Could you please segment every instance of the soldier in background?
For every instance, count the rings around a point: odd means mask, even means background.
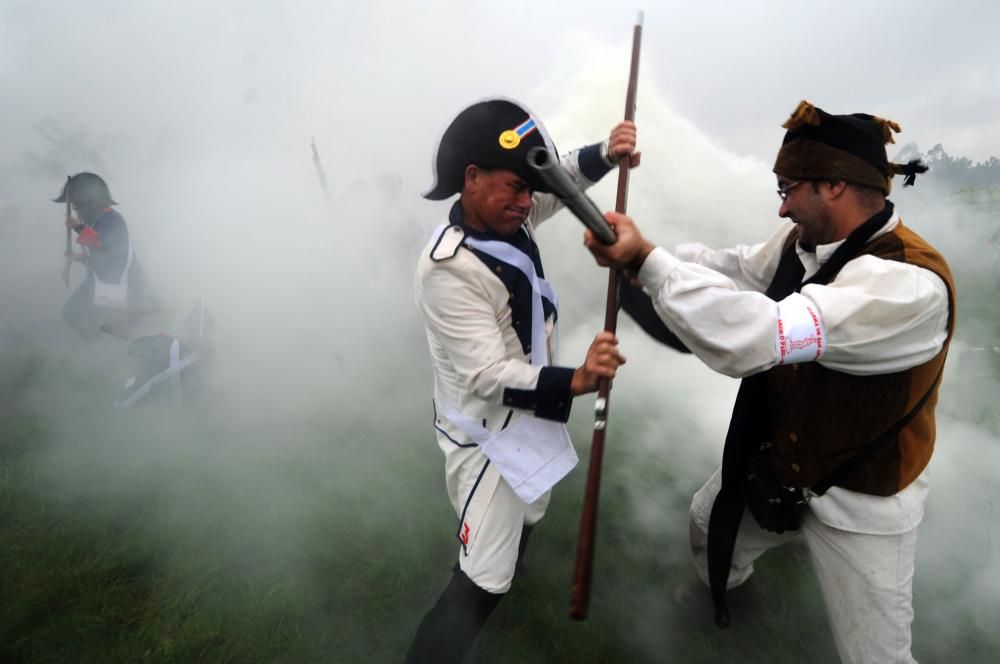
[[[116,323],[127,324],[143,314],[157,309],[144,274],[134,254],[125,220],[112,206],[116,205],[104,180],[94,173],[81,172],[69,178],[54,203],[68,203],[72,210],[66,214],[65,225],[76,232],[81,251],[67,251],[67,260],[84,264],[88,270],[83,281],[64,306],[62,314],[67,323],[83,337],[89,339],[95,338],[103,325]]]

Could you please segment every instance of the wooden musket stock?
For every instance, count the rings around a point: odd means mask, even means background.
[[[611,383],[608,379],[602,378],[599,383],[598,395],[595,404],[595,418],[589,467],[578,539],[570,606],[570,618],[583,621],[587,615],[590,595],[601,471]],[[629,82],[627,90],[624,120],[634,122],[638,70],[643,16],[641,11],[634,29]],[[605,330],[615,333],[617,324],[619,271],[613,268],[609,272],[605,319]],[[630,164],[630,156],[626,155],[619,160],[618,184],[615,211],[621,213],[626,213]]]

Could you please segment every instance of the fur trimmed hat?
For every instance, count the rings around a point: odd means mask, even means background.
[[[776,174],[797,180],[826,179],[840,180],[879,189],[888,196],[891,190],[891,178],[898,174],[905,175],[904,186],[912,185],[917,174],[926,172],[928,168],[919,160],[913,160],[906,164],[896,164],[888,161],[884,145],[895,142],[893,134],[902,131],[896,122],[867,114],[831,115],[803,99],[783,126],[787,129],[773,169]]]
[[[72,203],[82,206],[95,206],[104,207],[118,204],[111,197],[108,186],[101,177],[93,173],[82,172],[68,178],[58,197],[52,200],[57,203],[65,203],[68,195]]]
[[[528,165],[528,151],[537,146],[543,146],[555,154],[555,148],[543,125],[532,113],[519,103],[508,98],[496,97],[478,101],[461,111],[446,129],[441,137],[433,157],[434,183],[422,196],[432,200],[444,200],[463,190],[466,167],[472,163],[485,169],[501,169],[511,171],[526,181],[533,191],[544,192],[550,191],[535,170]]]

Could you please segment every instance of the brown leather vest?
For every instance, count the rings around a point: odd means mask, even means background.
[[[768,415],[773,457],[778,478],[787,485],[805,487],[816,484],[859,450],[910,412],[931,387],[943,367],[955,324],[955,286],[949,267],[942,256],[923,239],[900,222],[895,229],[872,240],[858,253],[920,266],[937,274],[947,286],[949,298],[948,336],[941,351],[929,361],[905,371],[880,375],[856,376],[828,369],[815,362],[775,367],[768,372]],[[885,496],[894,494],[909,485],[925,468],[933,452],[938,383],[924,406],[893,440],[885,443],[874,457],[839,482],[837,486],[864,493]],[[792,231],[785,247],[797,240],[797,230]],[[795,252],[783,255],[797,261]]]

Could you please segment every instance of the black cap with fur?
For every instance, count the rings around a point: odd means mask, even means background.
[[[783,126],[787,130],[772,172],[796,180],[824,179],[840,180],[879,189],[887,196],[891,190],[891,178],[897,174],[905,175],[904,186],[913,184],[916,175],[928,171],[926,165],[916,159],[906,164],[895,164],[888,161],[884,145],[895,142],[892,134],[902,131],[896,122],[867,114],[832,115],[803,100]]]
[[[485,169],[501,169],[511,171],[526,181],[533,191],[547,192],[548,188],[535,170],[528,165],[527,153],[535,146],[544,146],[555,155],[555,148],[544,127],[538,119],[520,103],[504,98],[489,98],[475,103],[460,112],[443,133],[433,158],[435,181],[423,197],[433,200],[443,200],[463,190],[465,168],[472,163]]]

